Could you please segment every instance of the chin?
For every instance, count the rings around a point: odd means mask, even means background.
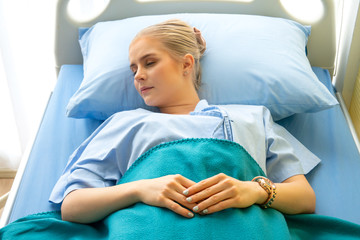
[[[166,101],[159,101],[158,99],[154,100],[156,99],[149,99],[143,98],[146,105],[152,107],[156,107],[160,108],[158,107],[166,106],[168,103],[168,101],[164,100]]]
[[[151,99],[143,98],[144,101],[147,106],[155,107],[159,106],[156,104],[156,101],[151,101]]]

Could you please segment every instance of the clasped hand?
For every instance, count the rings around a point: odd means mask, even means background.
[[[256,193],[256,187],[259,184],[249,181],[241,181],[221,173],[197,183],[179,174],[175,175],[168,175],[163,177],[141,181],[140,201],[150,205],[167,208],[185,217],[190,218],[194,216],[193,212],[201,214],[209,214],[229,208],[243,208],[251,206],[258,201],[258,196]]]

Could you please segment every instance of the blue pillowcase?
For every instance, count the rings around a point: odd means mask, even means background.
[[[143,16],[114,21],[102,22],[96,24],[85,32],[79,40],[83,56],[84,78],[80,87],[70,100],[67,109],[67,116],[77,118],[85,118],[106,119],[115,112],[143,107],[157,112],[157,108],[147,107],[133,85],[133,75],[129,68],[128,49],[131,41],[139,30],[147,26],[173,18],[181,19],[200,29],[207,43],[207,49],[201,61],[203,71],[202,85],[199,91],[199,96],[208,100],[209,104],[239,104],[262,105],[266,106],[272,114],[274,120],[279,120],[295,113],[316,112],[338,104],[335,98],[317,78],[313,72],[306,56],[305,49],[310,32],[310,28],[293,21],[284,19],[260,16],[228,14],[172,14],[168,15]]]

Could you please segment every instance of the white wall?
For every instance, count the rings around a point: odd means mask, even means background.
[[[0,109],[1,115],[0,134],[0,171],[5,171],[13,170],[17,169],[21,156],[22,152],[20,146],[19,136],[15,122],[15,119],[8,87],[4,70],[2,56],[0,50]]]
[[[22,153],[25,150],[40,120],[50,92],[56,80],[54,68],[55,64],[53,46],[54,40],[55,12],[56,0],[0,0],[0,45],[7,82],[11,98],[11,102],[14,111],[15,121],[18,131]],[[4,113],[0,113],[0,125],[2,125],[1,120],[7,117]]]

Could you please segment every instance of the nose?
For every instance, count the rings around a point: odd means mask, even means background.
[[[142,68],[138,68],[134,77],[134,80],[137,81],[141,81],[146,79],[146,75],[144,70]]]

